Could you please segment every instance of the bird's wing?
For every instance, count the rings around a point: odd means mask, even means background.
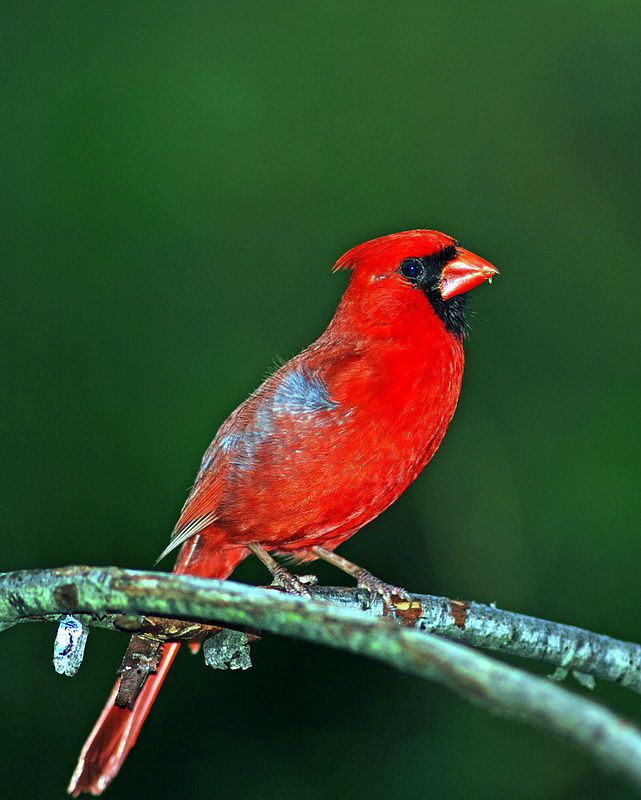
[[[161,558],[215,522],[219,516],[221,504],[230,500],[230,495],[244,497],[270,470],[274,458],[287,461],[289,470],[294,469],[301,451],[300,444],[305,442],[305,448],[318,449],[329,429],[349,417],[350,409],[333,397],[332,387],[357,365],[359,358],[336,358],[335,354],[323,353],[321,358],[309,358],[309,350],[307,357],[302,354],[276,371],[225,422],[203,457],[193,488],[182,510],[169,544],[162,553]]]
[[[231,454],[227,437],[233,435],[232,431],[243,427],[244,403],[229,417],[220,429],[203,456],[194,484],[184,504],[169,543],[158,558],[156,563],[193,536],[202,531],[216,520],[222,494],[224,490],[225,476],[228,471]]]

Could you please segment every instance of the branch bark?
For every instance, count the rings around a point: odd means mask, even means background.
[[[442,636],[544,661],[617,682],[640,691],[641,647],[582,630],[511,613],[478,604],[417,595],[412,603],[399,604],[400,626],[381,616],[389,612],[378,599],[366,614],[362,607],[365,596],[359,591],[313,588],[314,600],[305,600],[276,591],[229,582],[115,568],[68,567],[59,569],[22,571],[0,575],[0,628],[25,620],[63,614],[84,614],[104,624],[136,631],[141,615],[166,618],[169,628],[176,619],[210,626],[215,623],[249,627],[343,649],[379,660],[410,674],[440,682],[468,699],[497,713],[530,722],[562,736],[588,752],[604,766],[622,773],[641,790],[641,732],[628,722],[583,696],[577,696],[553,683],[497,661]],[[163,624],[155,628],[162,638]],[[166,638],[184,638],[179,634]]]

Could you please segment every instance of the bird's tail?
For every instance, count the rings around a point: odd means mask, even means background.
[[[121,679],[117,681],[102,712],[81,751],[78,761],[67,790],[75,798],[82,793],[101,794],[117,774],[134,744],[180,646],[177,642],[164,644],[159,662],[154,672],[148,675],[131,708],[117,702]],[[247,554],[247,549],[230,549],[207,553],[206,558],[198,551],[197,542],[187,542],[181,552],[174,572],[226,579],[236,566]],[[139,638],[133,636],[129,652]]]
[[[107,787],[119,771],[127,755],[134,744],[172,662],[180,647],[180,643],[167,643],[164,648],[161,659],[156,672],[148,677],[132,709],[117,705],[116,700],[121,680],[117,681],[102,711],[82,750],[67,791],[75,798],[82,793],[101,794]]]

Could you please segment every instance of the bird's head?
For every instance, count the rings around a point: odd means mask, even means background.
[[[496,267],[462,247],[450,236],[434,230],[412,230],[380,237],[354,247],[338,260],[334,269],[353,269],[353,274],[348,295],[359,296],[361,309],[367,304],[378,317],[403,313],[409,309],[429,311],[429,305],[450,334],[463,338],[467,329],[467,292],[498,273]]]

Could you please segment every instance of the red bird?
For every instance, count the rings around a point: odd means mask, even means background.
[[[464,249],[452,237],[432,230],[413,230],[377,238],[351,249],[335,266],[353,270],[351,280],[332,321],[317,341],[270,376],[223,424],[203,458],[196,480],[163,556],[180,547],[175,573],[225,579],[250,552],[259,558],[286,589],[306,595],[307,588],[269,554],[290,554],[305,560],[323,558],[354,576],[360,585],[389,597],[407,593],[385,583],[334,553],[334,549],[393,503],[433,457],[454,413],[460,392],[464,361],[462,341],[466,333],[467,291],[498,273],[493,265]],[[99,795],[114,778],[131,749],[180,645],[168,642],[156,670],[141,680],[134,694],[123,690],[124,678],[119,679],[81,753],[68,790],[74,797],[83,792]],[[128,654],[141,642],[134,636]]]

